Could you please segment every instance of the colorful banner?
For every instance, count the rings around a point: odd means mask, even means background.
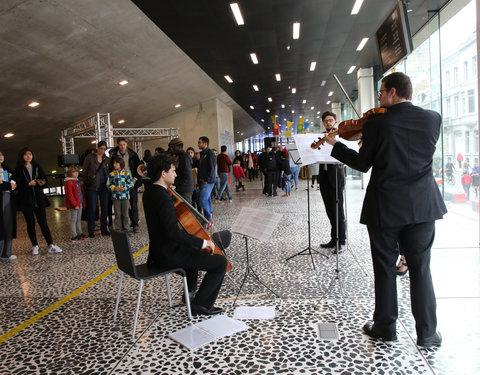
[[[273,132],[273,136],[274,136],[278,137],[279,135],[279,129],[277,128],[275,129],[274,127]]]
[[[294,123],[290,121],[287,121],[287,129],[290,129],[293,125]]]
[[[304,125],[304,130],[305,130],[309,127],[309,123],[307,122],[305,122]]]
[[[291,137],[292,137],[292,132],[290,131],[285,131],[285,137],[288,137],[286,138]]]

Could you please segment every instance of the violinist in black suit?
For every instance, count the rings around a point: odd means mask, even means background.
[[[191,307],[192,315],[211,315],[223,312],[221,308],[213,307],[221,286],[226,271],[227,263],[225,256],[202,251],[202,249],[213,251],[215,244],[210,240],[205,240],[189,234],[180,228],[177,224],[176,212],[172,197],[167,189],[174,183],[176,175],[172,157],[166,154],[162,154],[153,157],[148,166],[148,174],[151,179],[152,183],[147,186],[143,198],[143,202],[149,237],[149,248],[148,263],[164,267],[179,267],[186,270],[189,289],[192,293],[196,287],[198,270],[206,271],[202,282],[192,302]]]
[[[336,200],[338,194],[338,227],[339,253],[345,250],[346,236],[345,224],[344,203],[345,173],[345,169],[344,165],[334,164],[319,164],[319,182],[321,195],[324,203],[325,209],[331,225],[330,237],[330,241],[320,245],[323,248],[335,248],[332,253],[336,253],[337,233],[337,207]],[[322,122],[325,128],[326,135],[336,130],[336,114],[327,111],[322,114]]]
[[[331,156],[360,171],[367,172],[372,166],[372,172],[365,196],[360,221],[367,226],[370,239],[375,279],[375,310],[372,322],[368,323],[362,328],[367,335],[387,341],[396,340],[396,321],[398,315],[396,281],[396,263],[399,253],[398,247],[403,250],[409,267],[412,312],[416,322],[417,346],[428,347],[441,345],[441,335],[437,331],[436,302],[430,269],[430,257],[435,231],[435,220],[441,219],[447,210],[433,176],[432,161],[441,127],[441,118],[438,113],[415,106],[411,103],[412,87],[409,77],[397,72],[383,78],[378,95],[381,106],[387,108],[387,113],[375,117],[363,125],[362,138],[363,144],[358,153],[332,138],[327,137],[327,143],[334,145]]]

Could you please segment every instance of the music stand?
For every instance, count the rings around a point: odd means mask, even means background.
[[[253,275],[257,280],[261,284],[268,290],[277,297],[280,298],[280,296],[267,286],[259,277],[250,263],[248,244],[248,238],[256,239],[263,243],[268,240],[281,219],[282,215],[259,209],[248,207],[242,207],[242,209],[231,229],[231,232],[241,234],[245,238],[246,254],[246,259],[247,263],[243,279],[233,304],[234,307],[248,276]]]

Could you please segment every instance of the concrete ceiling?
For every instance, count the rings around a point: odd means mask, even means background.
[[[18,150],[25,145],[31,147],[47,172],[56,169],[56,155],[62,152],[59,137],[60,131],[77,121],[98,112],[108,112],[115,127],[143,127],[182,110],[217,97],[233,110],[235,133],[244,132],[244,138],[260,133],[260,115],[249,112],[248,104],[255,103],[260,108],[266,98],[255,97],[251,85],[244,82],[233,90],[224,79],[226,61],[239,59],[229,55],[230,45],[211,39],[212,31],[228,41],[224,32],[234,26],[227,2],[216,0],[180,0],[135,1],[138,6],[173,7],[168,25],[154,24],[155,14],[150,13],[148,18],[131,0],[1,0],[0,5],[0,101],[1,135],[11,131],[16,135],[11,138],[0,138],[0,150],[6,154],[8,164],[14,166]],[[271,80],[276,69],[283,64],[291,73],[289,85],[303,85],[320,98],[325,94],[319,88],[319,79],[331,82],[331,72],[342,72],[347,90],[352,91],[355,85],[354,77],[344,77],[349,65],[371,66],[377,58],[374,43],[368,43],[363,55],[351,58],[362,27],[368,29],[370,38],[390,8],[394,6],[395,0],[365,0],[365,11],[353,27],[344,13],[350,10],[354,1],[312,0],[247,0],[245,4],[258,22],[243,37],[237,37],[235,48],[243,52],[249,50],[251,45],[263,45],[269,52],[269,41],[278,41],[281,50],[290,32],[289,4],[299,16],[309,18],[308,26],[302,29],[302,36],[315,51],[305,50],[291,61],[278,56],[256,72],[261,83]],[[427,9],[439,9],[447,0],[410,0],[412,33],[428,20]],[[182,22],[182,10],[192,8],[200,23],[204,21],[200,4],[210,10],[209,23],[217,22],[218,28],[205,26],[204,34]],[[323,66],[314,79],[306,79],[299,71],[304,68],[302,61],[316,55]],[[214,55],[219,57],[208,66],[188,50],[194,47],[197,52],[211,49],[215,42]],[[191,38],[186,48],[183,44],[188,37],[178,41],[171,24]],[[243,61],[237,64],[239,71],[230,74],[253,74]],[[81,151],[90,146],[87,141],[76,143],[76,149]],[[32,110],[26,105],[34,99],[41,105]],[[288,24],[288,33],[281,28],[281,19]],[[117,84],[125,78],[131,83],[123,87]],[[344,102],[344,98],[339,95],[331,99]],[[266,40],[256,36],[258,31],[264,34]],[[125,125],[116,124],[119,119],[125,119]],[[179,110],[173,107],[178,103],[183,104]],[[326,56],[326,51],[332,51],[332,56]]]

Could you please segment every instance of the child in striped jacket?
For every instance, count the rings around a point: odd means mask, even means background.
[[[129,227],[129,192],[134,186],[131,174],[125,170],[125,163],[122,157],[114,157],[112,161],[113,166],[113,170],[109,175],[107,181],[107,188],[111,193],[115,216],[114,225],[115,230],[120,231],[128,231]]]

